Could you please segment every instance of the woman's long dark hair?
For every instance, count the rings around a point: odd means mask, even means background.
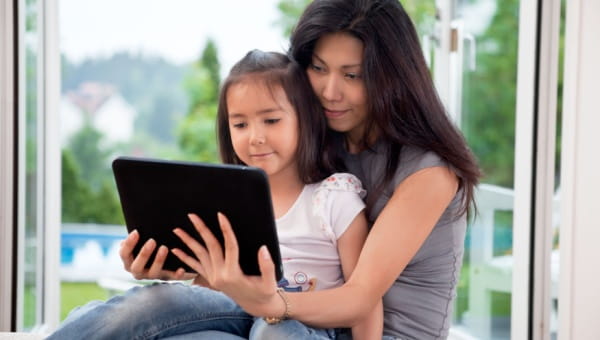
[[[318,40],[324,35],[337,32],[347,33],[361,40],[364,45],[362,72],[368,100],[369,115],[363,140],[365,148],[369,148],[367,134],[375,129],[386,146],[387,162],[384,175],[375,191],[376,195],[369,195],[368,207],[392,179],[401,158],[402,146],[413,146],[434,152],[448,163],[459,177],[459,185],[464,191],[461,214],[468,211],[480,173],[477,163],[462,135],[449,118],[438,96],[424,59],[416,31],[412,22],[398,0],[315,0],[305,10],[291,36],[290,56],[305,69],[312,63],[313,51]]]
[[[333,157],[324,157],[321,149],[325,142],[327,125],[320,102],[313,91],[305,71],[297,63],[293,62],[284,54],[273,52],[265,52],[258,50],[252,50],[233,66],[229,74],[223,83],[220,91],[217,115],[217,134],[221,159],[224,163],[235,164],[244,164],[235,153],[232,144],[229,123],[227,100],[228,89],[233,85],[247,81],[262,83],[273,95],[276,87],[281,86],[297,115],[299,131],[298,136],[298,148],[296,154],[300,179],[306,184],[318,182],[332,173],[341,161]]]

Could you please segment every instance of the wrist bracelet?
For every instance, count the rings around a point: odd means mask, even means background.
[[[264,317],[264,320],[269,324],[275,324],[280,322],[288,318],[290,314],[290,303],[285,293],[285,289],[278,287],[276,293],[281,297],[285,304],[285,310],[282,316],[280,317]]]

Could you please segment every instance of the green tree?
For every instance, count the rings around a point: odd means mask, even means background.
[[[421,34],[430,33],[435,19],[435,11],[436,9],[434,0],[405,0],[400,1],[415,23]],[[280,17],[277,21],[276,24],[283,29],[283,33],[285,37],[289,37],[292,31],[305,8],[313,0],[280,0],[277,5],[277,7],[280,13]]]
[[[505,0],[498,6],[495,15],[487,29],[477,40],[477,71],[469,73],[464,77],[465,89],[463,100],[463,118],[462,127],[468,142],[478,159],[485,176],[484,182],[507,187],[513,187],[515,122],[517,54],[518,43],[517,39],[519,4],[518,0]]]
[[[218,60],[217,46],[210,38],[204,48],[201,57],[191,68],[184,78],[184,87],[188,95],[190,105],[188,113],[181,122],[178,129],[179,144],[186,158],[193,160],[207,162],[218,162],[218,156],[216,138],[216,118],[218,95],[220,80],[220,66]]]
[[[283,33],[285,37],[289,37],[298,20],[302,13],[305,8],[312,0],[280,0],[277,5],[277,7],[281,14],[280,18],[276,23],[283,29]]]
[[[107,165],[110,152],[102,144],[102,134],[87,122],[72,138],[67,148],[62,150],[62,221],[67,222],[109,224],[124,224],[123,218],[110,169]]]
[[[97,190],[100,186],[104,179],[109,178],[111,174],[107,162],[110,151],[106,150],[102,148],[102,133],[93,127],[90,122],[86,119],[81,129],[71,137],[68,148],[72,153],[76,163],[80,169],[80,175],[81,179],[90,185],[92,189]]]
[[[62,152],[62,222],[82,222],[87,220],[87,214],[86,209],[93,198],[93,194],[91,189],[87,183],[80,178],[80,171],[76,161],[70,150],[64,149]]]

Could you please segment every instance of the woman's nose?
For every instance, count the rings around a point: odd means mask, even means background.
[[[325,100],[332,101],[338,101],[342,99],[342,91],[340,81],[334,75],[330,75],[325,78],[322,91],[322,96]]]

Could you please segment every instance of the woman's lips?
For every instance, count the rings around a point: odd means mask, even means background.
[[[338,118],[344,115],[347,111],[348,110],[334,110],[324,109],[326,117],[331,118]]]

